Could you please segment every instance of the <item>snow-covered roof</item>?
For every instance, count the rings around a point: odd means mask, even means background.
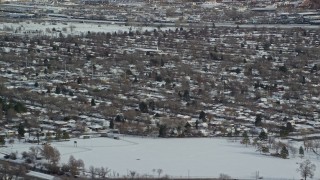
[[[57,178],[53,176],[46,174],[38,172],[32,171],[30,171],[25,175],[38,178],[46,180],[57,180]]]

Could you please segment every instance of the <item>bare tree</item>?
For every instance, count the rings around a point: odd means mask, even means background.
[[[232,177],[226,174],[220,174],[219,177],[219,179],[224,180],[232,179],[230,178]]]
[[[13,146],[14,142],[14,139],[11,139],[7,142],[12,146]]]
[[[129,172],[132,179],[135,177],[136,173],[136,171],[131,171]]]
[[[311,140],[304,140],[304,143],[305,149],[307,152],[313,148],[313,141]]]
[[[60,153],[58,149],[54,147],[53,148],[52,155],[51,156],[51,160],[52,164],[57,165],[60,160]]]
[[[304,178],[306,180],[308,176],[309,177],[312,178],[314,176],[314,172],[316,169],[316,168],[315,164],[311,163],[311,161],[307,159],[308,160],[303,161],[305,162],[300,163],[299,168],[298,167],[297,172],[300,172],[302,178]]]
[[[89,172],[91,175],[91,179],[95,179],[96,169],[92,166],[89,167]]]
[[[163,170],[161,169],[157,169],[158,177],[160,177],[160,176],[163,172]]]
[[[315,139],[313,142],[313,146],[316,152],[318,152],[318,150],[320,147],[320,140],[319,139]]]
[[[288,145],[288,149],[289,149],[291,154],[294,159],[296,155],[298,151],[298,149],[297,148],[291,145]]]
[[[29,149],[30,153],[29,151],[29,156],[32,160],[36,160],[36,158],[38,158],[41,152],[41,151],[40,147],[34,146],[30,147]]]
[[[46,144],[44,144],[41,153],[45,158],[46,159],[54,165],[55,165],[59,162],[60,158],[60,153],[57,148],[50,146],[52,145]]]
[[[109,174],[111,170],[110,169],[106,167],[107,168],[101,167],[98,172],[99,178],[105,179],[108,174]]]
[[[81,159],[77,160],[74,158],[75,157],[71,155],[69,159],[68,166],[69,166],[71,175],[74,176],[78,175],[81,168],[84,168],[84,163]]]

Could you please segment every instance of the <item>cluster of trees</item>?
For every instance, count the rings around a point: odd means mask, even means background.
[[[57,165],[57,164],[60,160],[60,153],[57,148],[53,147],[52,146],[48,144],[44,144],[41,150],[41,154],[48,162],[49,163],[54,164],[52,165]]]
[[[42,147],[38,146],[36,146],[30,147],[28,152],[24,151],[23,153],[22,151],[22,157],[28,165],[29,164],[34,163],[38,160],[42,159],[43,158],[47,160],[47,162],[42,165],[47,169],[48,172],[57,173],[59,170],[58,164],[60,160],[61,156],[59,150],[56,148],[48,144],[44,144]]]
[[[11,163],[5,161],[1,161],[0,166],[0,179],[4,180],[19,179],[25,177],[27,170],[25,166],[21,165],[15,165]]]
[[[306,151],[308,151],[306,152],[312,151],[318,154],[318,153],[320,149],[320,140],[318,139],[312,139],[308,140],[305,136],[303,143],[304,146]]]
[[[280,137],[285,137],[289,135],[289,133],[294,132],[294,128],[292,124],[289,122],[287,122],[285,126],[282,126],[278,129],[280,129],[279,133]],[[255,126],[258,127],[262,127],[270,129],[268,124],[262,122],[263,118],[263,115],[261,114],[257,114],[256,117],[255,122]],[[287,120],[287,118],[284,118],[283,121],[286,122]]]
[[[101,179],[105,179],[111,171],[110,169],[106,167],[105,169],[105,167],[95,168],[94,166],[90,166],[89,169],[89,171],[91,175],[91,179],[95,179],[96,178]]]
[[[59,141],[60,140],[62,139],[66,141],[66,140],[70,139],[70,137],[69,133],[64,131],[65,132],[60,132],[62,131],[58,129],[56,132],[55,140]],[[50,135],[49,133],[48,135]]]
[[[122,178],[128,179],[126,178],[135,179],[169,179],[169,176],[165,174],[163,175],[162,175],[164,171],[162,170],[164,169],[159,168],[157,169],[152,169],[152,173],[153,173],[152,175],[148,174],[140,174],[136,171],[132,170],[129,170],[127,175]],[[115,172],[113,173],[114,175],[112,176],[116,177]],[[120,176],[118,175],[117,175],[118,177]]]
[[[274,141],[274,139],[270,138],[267,137],[267,134],[262,131],[258,137],[253,139],[252,145],[257,147],[257,150],[261,152],[262,153],[270,153],[269,148],[273,149],[277,152],[270,154],[273,156],[275,156],[283,158],[283,159],[287,159],[289,155],[290,150],[294,157],[297,152],[297,149],[293,146],[279,142]],[[306,180],[308,177],[312,178],[316,169],[316,166],[308,159],[298,164],[300,165],[297,169],[297,173],[298,172],[302,175],[300,176]],[[315,141],[317,145],[318,140],[308,140],[310,141],[305,141],[305,149],[308,150],[312,149],[316,154],[317,151],[313,149],[313,142]],[[241,144],[245,144],[246,146],[251,143],[250,139],[247,133],[248,132],[244,132],[242,136]],[[301,159],[304,157],[304,149],[301,145],[298,150],[298,153]],[[317,148],[319,148],[318,145]]]
[[[73,178],[74,177],[75,177],[80,175],[80,171],[84,170],[84,166],[85,166],[84,162],[80,159],[75,159],[74,156],[71,155],[69,158],[69,160],[67,164],[63,164],[61,168],[62,171],[65,172],[69,172]]]
[[[8,100],[0,97],[0,119],[2,119],[4,115],[8,121],[12,120],[13,117],[15,117],[16,113],[22,113],[27,111],[27,109],[23,103],[12,100]],[[1,91],[1,87],[0,89]]]
[[[258,137],[251,138],[249,137],[247,132],[242,133],[242,138],[240,142],[242,144],[247,145],[245,146],[251,145],[257,148],[257,150],[261,153],[268,154],[285,159],[287,159],[291,152],[292,157],[294,157],[298,154],[301,158],[304,157],[304,149],[301,145],[299,149],[290,144],[287,144],[280,141],[275,141],[275,137],[268,137],[267,133],[263,131],[261,131]],[[306,149],[308,148],[305,145]],[[270,151],[273,150],[273,152]]]
[[[61,158],[61,154],[57,148],[53,147],[49,144],[45,144],[41,146],[34,146],[30,147],[28,152],[24,151],[23,153],[22,151],[22,157],[28,165],[29,164],[34,164],[38,161],[36,160],[40,160],[43,158],[48,162],[44,163],[39,163],[42,164],[39,168],[41,170],[45,170],[44,172],[55,174],[63,174],[68,173],[73,177],[80,175],[80,171],[84,170],[84,162],[80,159],[76,159],[71,155],[67,164],[63,164],[61,167],[59,164]]]

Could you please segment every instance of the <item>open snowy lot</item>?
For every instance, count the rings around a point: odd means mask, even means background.
[[[250,146],[246,147],[238,142],[232,142],[225,138],[203,138],[181,139],[161,139],[122,137],[121,140],[117,140],[106,138],[78,139],[77,141],[78,147],[74,147],[74,141],[60,142],[52,143],[52,145],[58,148],[62,156],[61,159],[62,163],[67,162],[71,154],[77,159],[82,159],[87,169],[91,166],[100,167],[107,167],[121,175],[126,175],[130,171],[135,171],[140,174],[158,175],[151,170],[156,169],[162,169],[164,174],[177,177],[177,176],[192,177],[218,177],[220,173],[224,173],[236,178],[254,178],[257,171],[265,179],[299,179],[301,175],[296,171],[298,163],[308,158],[318,167],[314,179],[320,179],[320,160],[308,153],[302,160],[298,157],[294,158],[290,155],[290,159],[283,159],[262,155]],[[18,151],[20,155],[22,151],[26,151],[33,144],[17,143],[10,147],[0,150],[3,152]]]
[[[148,27],[142,26],[138,27],[107,23],[93,23],[88,22],[84,23],[74,22],[58,22],[54,23],[46,21],[40,22],[24,21],[17,23],[0,23],[0,30],[14,33],[29,34],[50,35],[54,36],[58,36],[60,32],[65,35],[79,35],[82,33],[87,33],[88,31],[93,32],[109,32],[113,33],[114,32],[125,31],[129,32],[130,30],[134,31],[138,30],[142,32],[147,30],[152,31],[158,27]],[[160,29],[165,30],[171,29],[167,27],[166,27]],[[51,30],[55,29],[55,31]],[[176,28],[171,28],[174,29]]]

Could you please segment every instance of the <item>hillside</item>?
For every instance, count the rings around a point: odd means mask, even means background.
[[[305,7],[313,9],[319,9],[320,7],[320,0],[304,0],[304,2],[302,4],[303,7]]]

